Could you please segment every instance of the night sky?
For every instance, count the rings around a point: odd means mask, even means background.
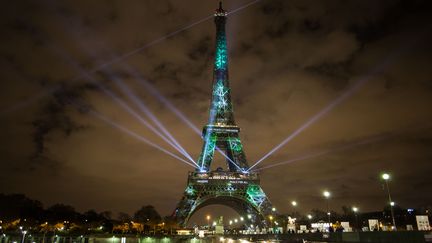
[[[138,121],[99,87],[104,86],[138,111],[113,81],[117,78],[137,95],[191,155],[194,159],[198,159],[202,144],[201,138],[150,92],[134,75],[133,70],[179,110],[200,130],[207,122],[211,91],[215,30],[212,16],[218,1],[197,1],[152,0],[138,1],[102,0],[84,1],[3,1],[1,10],[0,68],[1,72],[0,121],[0,193],[22,193],[49,206],[58,202],[72,205],[81,211],[90,209],[133,212],[143,205],[153,204],[163,216],[170,214],[183,193],[188,171],[194,169],[97,118],[94,111],[174,153],[172,148]],[[342,205],[356,205],[363,211],[382,210],[386,199],[379,176],[384,170],[391,174],[390,187],[395,203],[403,207],[419,207],[432,205],[431,183],[432,165],[432,9],[430,1],[326,1],[243,0],[223,2],[227,11],[241,8],[227,17],[230,78],[235,116],[249,164],[253,164],[274,147],[309,121],[313,121],[285,145],[261,163],[261,184],[273,204],[282,212],[292,211],[291,200],[299,202],[298,210],[305,213],[314,208],[323,209],[322,191],[326,189],[332,193],[331,208],[338,211]],[[225,164],[220,157],[216,156],[212,169]],[[277,163],[291,160],[288,164],[265,168]]]

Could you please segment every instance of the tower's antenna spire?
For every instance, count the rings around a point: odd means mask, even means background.
[[[222,7],[222,1],[220,1],[219,4],[219,8],[215,10],[215,16],[226,16],[227,14],[223,8]]]

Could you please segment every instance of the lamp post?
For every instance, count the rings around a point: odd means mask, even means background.
[[[358,222],[358,216],[357,211],[358,213],[358,208],[354,206],[352,207],[352,211],[353,211],[355,216],[356,228],[359,229]]]
[[[206,216],[208,228],[210,231],[210,226],[209,222],[211,217],[209,216],[211,215],[208,215]]]
[[[270,223],[270,227],[272,230],[272,234],[273,232],[273,216],[271,215],[269,217]]]
[[[312,218],[313,218],[311,214],[308,214],[307,216],[309,220],[309,224],[311,225],[311,230],[312,228]]]
[[[329,191],[325,191],[324,190],[323,195],[326,198],[327,202],[327,212],[328,218],[329,228],[329,232],[330,230],[331,225],[330,214],[329,201],[330,195],[331,195]]]
[[[389,178],[390,180],[390,175],[387,173],[383,173],[382,176],[381,176],[385,183],[386,189],[387,189],[388,201],[390,208],[391,215],[392,219],[393,226],[395,231],[397,231],[395,220],[393,206],[394,206],[394,202],[392,201],[389,187],[388,182]]]
[[[24,243],[25,239],[25,236],[27,232],[25,229],[24,231],[22,231],[23,234],[22,241],[20,242]]]

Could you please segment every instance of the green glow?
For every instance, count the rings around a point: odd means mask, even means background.
[[[145,239],[144,237],[144,242],[156,242],[156,240],[150,237],[146,237]]]
[[[218,69],[226,69],[228,59],[227,54],[226,42],[225,33],[223,32],[218,35],[216,47],[215,62],[215,68]]]
[[[215,102],[216,106],[219,111],[223,111],[228,110],[229,106],[228,98],[229,90],[223,83],[224,82],[219,81],[216,85],[215,89],[214,90]]]
[[[187,190],[185,190],[187,194],[193,196],[195,193],[195,191],[192,186],[189,185],[186,189]]]
[[[207,158],[207,157],[212,155],[215,148],[215,144],[217,139],[217,136],[214,134],[213,133],[210,137],[209,135],[206,144],[206,146],[204,154],[204,157]]]
[[[248,187],[246,192],[248,200],[253,204],[256,206],[260,206],[264,200],[265,200],[266,196],[262,189],[258,185],[254,185],[250,184]]]
[[[241,152],[243,148],[240,140],[238,137],[233,137],[235,138],[229,138],[229,142],[231,149],[232,150],[236,152]]]
[[[201,155],[199,163],[204,169],[208,169],[208,167],[212,161],[215,147],[216,147],[217,135],[212,133],[213,134],[210,134],[206,135],[204,151],[203,152]]]

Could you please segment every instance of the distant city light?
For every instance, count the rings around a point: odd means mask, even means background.
[[[291,203],[293,206],[297,206],[297,202],[296,201],[292,201]]]
[[[383,173],[382,175],[382,179],[387,180],[389,180],[390,179],[390,175],[386,173]]]
[[[329,191],[324,191],[323,193],[324,197],[329,198],[331,194],[330,193]]]

